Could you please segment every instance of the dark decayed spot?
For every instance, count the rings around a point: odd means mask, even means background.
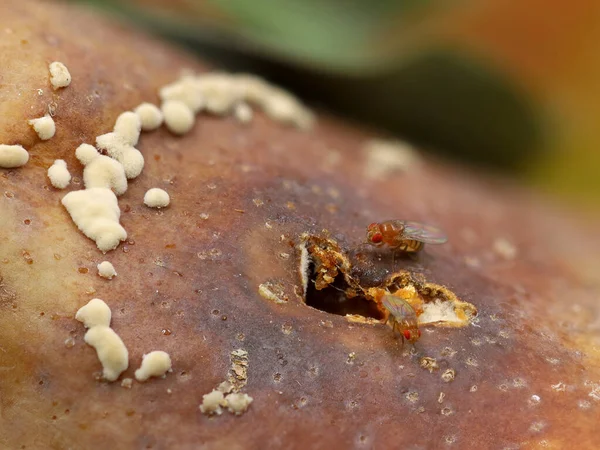
[[[315,281],[316,275],[314,271],[314,264],[309,267],[310,276],[305,300],[307,305],[325,312],[344,316],[348,314],[362,315],[363,316],[380,320],[384,317],[374,302],[368,300],[362,296],[357,296],[349,298],[344,291],[349,287],[339,275],[334,282],[329,286],[318,291],[315,286]]]

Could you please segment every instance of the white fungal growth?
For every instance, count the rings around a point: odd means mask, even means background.
[[[248,102],[263,110],[271,119],[282,123],[289,124],[301,129],[309,129],[314,125],[315,119],[314,114],[307,108],[294,96],[290,93],[280,88],[269,84],[265,81],[255,76],[244,74],[234,76],[235,82],[239,87],[243,93],[243,99]]]
[[[207,394],[203,395],[203,399],[202,403],[199,407],[200,411],[204,414],[210,415],[215,414],[220,415],[222,412],[221,406],[225,406],[224,396],[223,392],[216,389]]]
[[[222,411],[221,407],[227,407],[231,413],[238,415],[246,411],[248,407],[253,400],[249,395],[238,392],[247,384],[248,356],[248,351],[241,349],[237,349],[230,352],[231,366],[227,381],[220,383],[218,387],[208,394],[203,396],[203,401],[200,407],[201,412],[208,415],[215,414],[221,415]]]
[[[70,192],[62,198],[62,203],[66,208],[78,228],[89,238],[95,241],[98,248],[104,252],[115,249],[119,244],[119,242],[127,238],[127,234],[124,228],[119,224],[120,212],[117,201],[116,195],[108,188],[91,188],[88,189]]]
[[[116,277],[117,273],[113,265],[113,264],[108,261],[104,261],[97,265],[97,267],[99,276],[100,276],[107,279],[112,279],[115,275]]]
[[[161,125],[163,121],[163,117],[162,113],[159,108],[155,105],[150,103],[143,103],[136,107],[134,111],[138,116],[140,120],[141,125],[141,129],[145,131],[151,131],[157,129]]]
[[[49,65],[49,69],[51,76],[50,81],[52,85],[55,90],[61,88],[65,87],[69,85],[71,81],[71,76],[67,68],[63,63],[59,62],[53,62]]]
[[[373,139],[366,142],[363,149],[366,155],[367,162],[366,167],[366,173],[369,178],[375,179],[387,176],[397,172],[404,172],[413,168],[419,163],[419,157],[414,148],[405,142],[379,139]]]
[[[182,101],[178,100],[167,100],[162,105],[162,111],[164,118],[165,125],[172,133],[180,135],[187,133],[193,127],[195,119],[193,111]]]
[[[284,123],[297,125],[301,128],[307,128],[312,120],[311,116],[304,116],[300,109],[297,99],[290,94],[278,88],[272,88],[268,96],[263,99],[262,106],[265,113],[273,120]]]
[[[121,136],[123,140],[127,145],[134,146],[138,144],[141,128],[141,118],[134,112],[127,111],[119,115],[117,119],[113,130],[117,135]]]
[[[233,390],[233,385],[228,381],[224,381],[219,384],[219,386],[215,389],[221,392],[225,395],[229,393]]]
[[[133,385],[133,379],[131,378],[124,378],[121,383],[121,387],[128,389],[131,389]]]
[[[460,319],[456,313],[453,302],[449,301],[435,300],[437,301],[425,303],[423,306],[423,313],[418,318],[419,324],[434,323],[438,323],[442,322],[447,324],[451,324],[455,323],[459,325],[463,325],[465,321]]]
[[[242,97],[248,102],[257,105],[261,105],[265,99],[270,95],[271,87],[265,80],[255,75],[247,74],[237,74],[235,78],[239,86],[242,93]]]
[[[111,313],[110,309],[106,303],[100,299],[93,299],[76,312],[76,319],[82,322],[89,329],[84,336],[84,341],[89,345],[95,348],[99,359],[103,367],[103,378],[109,381],[113,381],[117,379],[122,372],[128,368],[128,351],[120,337],[110,328],[111,317]]]
[[[197,80],[199,86],[206,103],[205,106],[206,110],[213,114],[220,115],[225,115],[230,113],[235,105],[243,99],[243,91],[240,85],[235,82],[234,76],[230,74],[217,72],[218,73],[210,73],[199,76]]]
[[[230,393],[225,399],[228,408],[230,412],[236,415],[240,415],[247,410],[249,406],[252,402],[253,398],[248,395],[244,393]]]
[[[517,249],[511,242],[504,238],[497,238],[493,244],[493,248],[496,253],[503,258],[507,260],[512,260],[516,257],[517,253]]]
[[[178,80],[161,88],[159,92],[159,96],[163,102],[174,101],[182,102],[194,113],[198,113],[205,105],[204,97],[202,91],[201,85],[196,77],[192,75],[185,75]]]
[[[62,159],[58,159],[50,166],[47,172],[48,177],[51,183],[54,187],[58,189],[62,189],[66,188],[69,184],[71,180],[71,176],[68,170],[66,162]]]
[[[247,103],[241,102],[235,106],[234,113],[235,118],[241,123],[248,123],[252,121],[253,117],[253,112],[250,106]]]
[[[82,165],[86,166],[99,156],[99,153],[93,145],[83,143],[76,149],[75,154],[76,158],[80,161]]]
[[[83,174],[83,178],[84,184],[87,189],[96,188],[105,188],[112,189],[116,195],[121,195],[127,191],[127,179],[123,165],[116,160],[104,155],[100,155],[94,147],[88,144],[81,144],[76,150],[75,154],[77,158],[85,167]]]
[[[260,78],[250,75],[236,75],[220,72],[197,75],[187,74],[175,82],[161,88],[159,94],[162,101],[166,124],[175,134],[182,134],[188,130],[181,126],[182,131],[177,131],[169,122],[164,105],[172,101],[184,103],[191,111],[192,115],[202,110],[221,116],[232,114],[242,123],[246,123],[252,119],[253,113],[249,104],[264,111],[268,116],[274,120],[304,129],[310,128],[314,122],[314,115],[306,108],[290,93],[269,84]],[[191,129],[190,117],[186,114],[186,123]],[[172,119],[177,124],[181,119]],[[185,114],[179,107],[181,115]]]
[[[142,154],[134,147],[126,142],[126,138],[115,132],[112,132],[101,135],[96,138],[96,144],[99,149],[105,150],[110,157],[122,164],[127,178],[129,179],[136,178],[141,172],[144,166],[144,159]]]
[[[28,152],[20,145],[12,145],[0,144],[0,168],[15,168],[20,167],[24,165],[28,162],[29,156]]]
[[[111,311],[107,304],[102,299],[94,298],[78,310],[75,317],[78,321],[82,322],[86,328],[91,328],[97,326],[102,326],[109,327],[111,320]]]
[[[167,192],[159,188],[151,188],[145,193],[144,198],[144,204],[149,207],[156,208],[160,208],[168,206],[170,202],[170,198]]]
[[[95,348],[99,359],[103,367],[103,378],[109,381],[115,381],[123,371],[127,370],[128,364],[128,352],[126,347],[121,339],[109,326],[98,325],[90,328],[86,333],[83,340],[89,345]]]
[[[143,355],[142,363],[140,368],[136,370],[135,375],[137,381],[141,382],[145,381],[151,377],[165,377],[167,372],[171,370],[171,360],[169,354],[163,351],[154,351]]]
[[[42,140],[47,140],[53,137],[55,134],[56,129],[54,120],[52,118],[48,113],[43,117],[29,120],[29,124],[31,125],[38,136]]]
[[[302,106],[298,100],[287,93],[285,98],[279,98],[279,94],[273,95],[268,103],[264,107],[266,114],[273,120],[292,125],[300,129],[305,130],[311,129],[315,121],[315,118],[312,112]],[[282,92],[278,90],[277,92]]]

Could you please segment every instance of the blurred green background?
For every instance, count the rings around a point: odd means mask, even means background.
[[[187,46],[208,59],[229,69],[255,72],[291,90],[312,105],[387,132],[432,152],[442,153],[463,162],[510,174],[588,210],[600,211],[600,10],[598,0],[529,0],[525,3],[506,0],[419,0],[85,0],[108,13],[115,14]]]

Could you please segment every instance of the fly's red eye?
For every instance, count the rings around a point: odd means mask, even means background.
[[[381,242],[383,238],[381,233],[376,233],[372,235],[371,238],[370,238],[373,243],[379,243]]]
[[[378,224],[376,223],[372,223],[366,228],[369,230],[373,230],[377,228]]]
[[[411,334],[409,330],[404,330],[403,333],[404,338],[408,340],[412,339],[411,338]]]

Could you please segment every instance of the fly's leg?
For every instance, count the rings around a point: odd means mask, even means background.
[[[397,321],[394,321],[393,326],[393,331],[395,336],[400,335],[402,344],[401,345],[402,350],[404,347],[404,341],[405,339],[402,333],[397,329],[398,323]]]

